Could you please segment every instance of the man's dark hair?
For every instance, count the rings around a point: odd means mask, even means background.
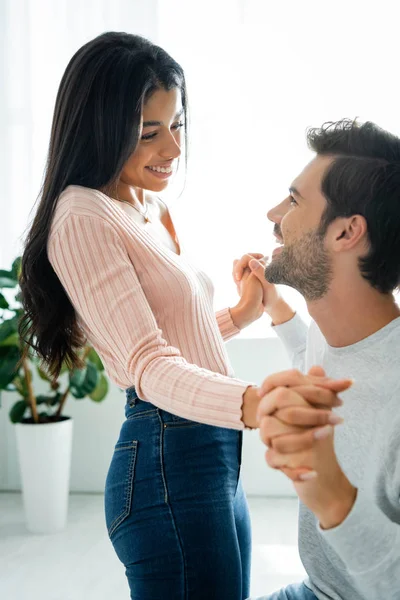
[[[359,265],[362,276],[375,288],[382,293],[390,293],[400,285],[400,139],[369,121],[363,124],[346,119],[338,122],[327,122],[320,128],[308,129],[307,136],[309,147],[319,155],[333,156],[334,160],[323,177],[322,190],[328,204],[321,221],[321,232],[325,233],[328,225],[338,217],[349,217],[356,214],[361,215],[366,219],[368,232],[369,248],[368,253],[360,259]]]

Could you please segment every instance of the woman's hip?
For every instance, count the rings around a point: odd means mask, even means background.
[[[219,505],[223,506],[228,502],[233,502],[238,484],[241,460],[242,432],[196,423],[176,416],[159,409],[149,403],[137,399],[132,406],[127,405],[126,414],[127,418],[122,427],[119,439],[115,447],[106,482],[106,510],[107,526],[111,537],[129,515],[148,510],[152,512],[163,509],[164,504],[178,503],[182,506],[187,505],[191,510],[196,506]]]

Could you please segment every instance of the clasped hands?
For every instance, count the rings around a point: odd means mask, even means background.
[[[338,525],[345,519],[354,503],[357,491],[345,475],[337,459],[334,447],[334,428],[344,421],[331,409],[344,404],[338,395],[353,385],[350,379],[336,380],[327,377],[322,368],[315,366],[306,374],[293,370],[273,374],[265,379],[258,392],[260,399],[257,413],[261,440],[267,445],[266,461],[269,466],[282,472],[293,481],[298,496],[316,515],[322,528],[330,528]],[[260,302],[275,324],[283,323],[293,317],[294,313],[282,299],[275,287],[264,280],[264,263],[260,255],[249,254],[234,262],[233,276],[241,299],[246,298],[237,306],[249,308],[253,300],[253,313],[258,315]],[[253,269],[248,268],[251,260]]]

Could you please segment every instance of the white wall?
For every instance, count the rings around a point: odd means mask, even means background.
[[[50,0],[8,0],[0,3],[0,45],[4,59],[0,64],[0,77],[7,84],[0,87],[0,128],[2,132],[0,147],[0,173],[4,191],[0,198],[0,268],[8,268],[20,249],[20,237],[27,224],[29,212],[38,191],[47,145],[55,92],[67,61],[75,50],[89,38],[107,29],[127,30],[141,34],[155,41],[178,40],[181,14],[176,5],[158,0],[115,0],[112,4],[105,1],[81,3],[72,9],[68,0],[59,0],[56,4]],[[71,479],[71,489],[75,491],[102,491],[108,465],[124,414],[124,394],[114,387],[103,404],[95,405],[89,400],[77,401],[70,398],[67,411],[74,419],[74,437]],[[257,383],[271,372],[288,368],[288,360],[277,338],[262,339],[236,339],[228,343],[228,350],[238,377]],[[245,432],[243,459],[243,479],[247,492],[255,494],[278,494],[292,493],[292,487],[281,474],[267,469],[264,460],[264,449],[256,432]],[[14,400],[13,394],[3,394],[0,412],[0,490],[15,490],[20,488],[14,430],[8,419],[8,411]],[[219,2],[220,17],[225,24],[227,16]],[[185,57],[190,56],[190,47],[183,43]],[[48,52],[51,47],[56,47],[58,52]],[[177,29],[168,33],[175,22]],[[226,263],[229,273],[231,256]],[[221,271],[225,263],[220,257]]]
[[[71,489],[75,491],[102,492],[108,466],[124,415],[124,394],[113,386],[105,401],[98,405],[88,400],[77,401],[72,398],[68,400],[66,413],[74,418],[74,435],[71,474]],[[228,344],[228,351],[237,376],[255,383],[260,383],[269,373],[289,368],[289,361],[279,339],[270,337],[265,339],[241,339],[231,340]],[[257,432],[245,431],[244,437],[242,477],[247,493],[257,495],[294,495],[291,485],[282,474],[268,468],[264,460],[265,448],[259,439]],[[20,482],[14,428],[8,418],[8,411],[15,398],[13,394],[3,393],[0,414],[0,490],[20,490]]]

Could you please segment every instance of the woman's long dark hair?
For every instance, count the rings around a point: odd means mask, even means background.
[[[47,257],[47,244],[56,203],[63,190],[71,184],[101,189],[115,184],[125,163],[134,151],[139,140],[141,115],[144,102],[158,89],[169,90],[178,87],[181,91],[185,119],[187,123],[187,95],[183,70],[164,50],[139,36],[117,32],[108,32],[85,44],[71,59],[62,78],[56,100],[45,177],[36,214],[27,236],[22,259],[22,268],[20,281],[24,313],[19,326],[21,338],[38,354],[52,376],[58,377],[64,360],[69,367],[81,367],[78,350],[84,345],[85,339],[77,323],[75,311]]]

